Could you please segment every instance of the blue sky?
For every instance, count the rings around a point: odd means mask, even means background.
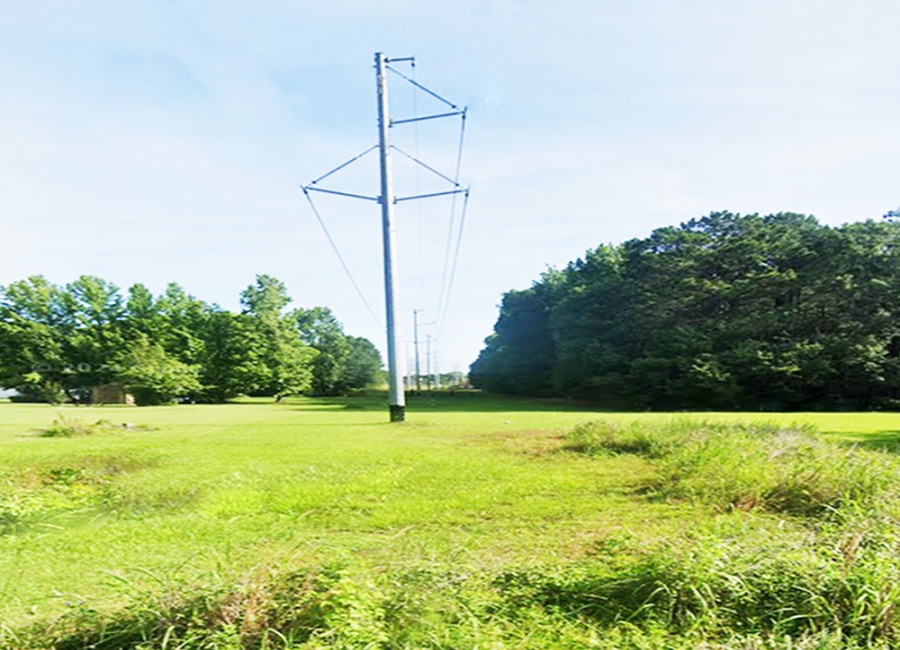
[[[449,310],[441,320],[437,303],[450,216],[449,199],[404,204],[398,212],[401,331],[411,341],[413,309],[423,309],[422,321],[443,320],[438,349],[443,370],[466,369],[492,328],[503,291],[529,286],[548,266],[560,267],[601,243],[619,242],[714,211],[808,213],[831,225],[877,217],[900,204],[900,38],[900,4],[886,0],[695,0],[495,1],[275,2],[128,0],[79,2],[1,0],[0,56],[0,285],[37,273],[63,284],[82,274],[98,275],[124,288],[139,281],[158,293],[172,280],[206,302],[237,310],[239,292],[263,272],[285,281],[296,306],[328,305],[353,335],[365,336],[384,349],[384,335],[346,278],[298,187],[376,143],[373,53],[417,57],[416,79],[470,110],[461,179],[473,189]],[[384,321],[378,205],[324,197],[316,203],[367,299]],[[452,176],[457,131],[449,122],[393,129],[403,148]],[[376,159],[371,155],[333,178],[339,188],[377,195]],[[391,79],[392,110],[397,118],[435,107],[395,77]],[[398,161],[396,173],[400,192],[428,188],[427,175]],[[437,325],[423,325],[420,337],[438,337]]]

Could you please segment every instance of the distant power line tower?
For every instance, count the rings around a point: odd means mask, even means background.
[[[330,235],[310,196],[311,191],[321,192],[353,198],[375,201],[381,205],[383,244],[385,299],[389,392],[388,397],[390,422],[400,422],[405,420],[405,396],[403,378],[400,369],[397,323],[396,284],[396,232],[394,218],[394,207],[397,202],[455,194],[463,194],[468,198],[468,189],[462,187],[458,181],[459,161],[457,161],[457,178],[452,179],[390,144],[390,130],[394,125],[447,117],[460,116],[465,125],[466,109],[457,106],[388,65],[393,62],[408,62],[414,66],[414,57],[407,57],[391,59],[383,53],[375,53],[378,113],[378,145],[372,147],[301,188],[313,209],[344,269],[365,304],[369,306]],[[387,74],[389,70],[452,109],[443,113],[399,120],[391,120],[389,114]],[[379,153],[380,181],[380,196],[374,197],[322,188],[316,184],[368,154],[377,148]],[[452,185],[450,190],[396,198],[393,189],[391,154],[395,149],[414,162]],[[417,363],[416,374],[418,383],[418,349],[416,349]],[[462,134],[460,140],[460,156],[462,145]],[[463,231],[460,225],[460,238]]]

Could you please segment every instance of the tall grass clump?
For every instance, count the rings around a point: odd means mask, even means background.
[[[846,529],[815,532],[799,530],[773,535],[771,530],[714,530],[709,527],[649,547],[636,541],[597,558],[599,562],[552,571],[531,568],[497,577],[512,608],[530,607],[534,602],[565,617],[578,617],[610,629],[632,624],[642,630],[666,629],[671,635],[713,639],[734,636],[804,640],[826,637],[841,643],[822,647],[895,647],[900,638],[900,622],[895,618],[900,599],[900,573],[896,562],[900,539],[895,531],[870,531],[864,541],[848,538]]]
[[[121,488],[118,478],[156,465],[157,460],[119,453],[70,459],[71,464],[51,461],[0,472],[0,536],[28,531],[38,525],[58,528],[73,516],[88,513],[94,514],[137,510],[129,501],[129,494]]]
[[[370,578],[348,572],[341,567],[284,570],[276,567],[259,571],[238,584],[229,585],[225,580],[216,579],[205,585],[166,584],[157,592],[141,588],[129,594],[129,604],[117,611],[101,612],[84,602],[69,603],[69,612],[23,629],[0,631],[0,647],[15,647],[24,650],[51,647],[57,650],[103,650],[167,648],[195,649],[216,648],[382,648],[388,640],[385,617],[384,596]]]
[[[24,527],[37,522],[44,522],[64,514],[87,510],[94,507],[110,494],[111,484],[109,476],[90,468],[61,466],[41,469],[27,469],[0,475],[0,535],[16,532]]]
[[[628,453],[653,457],[657,457],[663,453],[669,440],[659,434],[659,428],[650,426],[626,425],[603,421],[589,421],[578,425],[565,436],[565,448],[577,452],[594,455]]]
[[[135,589],[125,607],[116,611],[98,611],[85,602],[73,603],[66,614],[25,628],[0,630],[0,648],[67,650],[253,648],[359,649],[544,648],[730,648],[809,649],[891,648],[900,640],[894,612],[900,600],[900,581],[893,558],[899,549],[896,537],[884,545],[862,544],[851,558],[839,533],[810,538],[802,531],[773,536],[766,530],[714,530],[708,527],[649,546],[637,540],[612,546],[592,560],[557,565],[533,564],[519,569],[461,572],[444,567],[392,570],[360,566],[268,567],[234,583],[217,576],[206,584],[167,584],[160,590]]]
[[[107,433],[115,429],[116,425],[106,420],[99,420],[93,423],[86,422],[75,417],[71,417],[64,414],[61,414],[54,419],[50,426],[40,431],[40,435],[44,437],[62,437],[85,436],[95,435],[103,433]]]
[[[760,522],[759,532],[699,531],[650,549],[640,548],[608,557],[603,569],[542,586],[533,594],[550,606],[581,613],[608,624],[617,621],[660,626],[685,633],[704,629],[706,634],[738,633],[826,639],[829,647],[896,647],[900,641],[900,501],[896,494],[900,479],[900,461],[894,455],[831,443],[806,427],[782,427],[765,423],[742,425],[677,420],[660,426],[632,425],[624,427],[595,422],[579,425],[566,438],[567,448],[596,455],[631,453],[647,457],[657,470],[645,484],[655,498],[701,502],[737,521]],[[791,516],[775,529],[740,511],[777,513]]]
[[[622,427],[604,422],[590,422],[579,425],[566,436],[566,448],[590,454],[632,453],[648,457],[656,463],[657,473],[647,486],[658,498],[698,500],[727,510],[764,510],[804,516],[828,514],[848,504],[871,506],[893,498],[893,490],[900,480],[900,464],[891,454],[843,446],[823,439],[807,426],[781,427],[770,423],[734,424],[676,420],[662,425],[634,424]]]

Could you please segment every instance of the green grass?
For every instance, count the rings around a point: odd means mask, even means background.
[[[589,421],[576,426],[566,437],[565,448],[593,455],[632,454],[656,460],[657,474],[645,484],[659,498],[684,498],[706,502],[723,510],[734,509],[745,510],[758,509],[798,515],[833,515],[849,504],[870,509],[890,498],[900,481],[900,468],[893,456],[872,450],[840,446],[816,434],[808,424],[787,426],[764,422],[745,424],[683,419],[655,426],[635,423],[625,426],[603,421]]]
[[[462,395],[412,399],[406,424],[389,425],[383,397],[140,408],[0,404],[0,639],[8,647],[207,647],[536,648],[575,647],[644,648],[731,647],[863,647],[892,642],[897,591],[893,455],[862,448],[894,449],[900,422],[895,414],[680,414],[599,413],[566,404]],[[78,430],[84,425],[91,435],[45,436],[48,429]]]

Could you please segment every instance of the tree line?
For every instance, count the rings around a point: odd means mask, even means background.
[[[550,269],[528,289],[506,292],[493,333],[470,370],[472,385],[507,394],[559,396],[591,400],[615,409],[736,409],[769,410],[900,408],[900,222],[869,221],[826,227],[812,217],[789,213],[760,216],[720,212],[676,226],[658,229],[646,238],[597,247],[562,270]]]
[[[271,276],[261,275],[241,293],[242,312],[236,313],[206,303],[186,293],[178,284],[170,283],[163,294],[156,296],[142,284],[134,284],[124,296],[115,285],[97,277],[83,276],[62,287],[38,275],[0,287],[0,387],[17,390],[20,399],[39,401],[84,401],[94,387],[115,383],[134,396],[139,404],[160,404],[179,398],[213,403],[241,395],[282,397],[291,394],[335,395],[373,384],[380,376],[382,363],[379,352],[368,339],[346,335],[341,324],[326,307],[285,311],[290,300],[284,284]]]

